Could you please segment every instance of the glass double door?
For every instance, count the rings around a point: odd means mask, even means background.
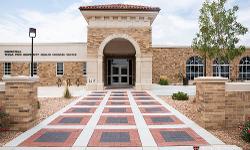
[[[128,85],[129,83],[129,65],[127,64],[114,64],[116,65],[111,65],[111,85]]]

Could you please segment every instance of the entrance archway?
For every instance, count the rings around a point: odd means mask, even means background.
[[[121,87],[125,85],[126,86],[136,86],[138,90],[138,84],[139,86],[141,82],[140,79],[140,63],[141,65],[140,56],[141,56],[140,49],[138,44],[134,39],[129,36],[125,34],[115,34],[108,37],[101,43],[98,54],[98,79],[103,85],[108,86],[116,86]]]
[[[116,38],[112,40],[104,47],[103,56],[103,70],[104,76],[103,80],[105,86],[120,86],[118,87],[125,86],[130,86],[135,85],[135,70],[136,72],[135,65],[135,56],[136,52],[134,47],[128,40],[121,38]]]

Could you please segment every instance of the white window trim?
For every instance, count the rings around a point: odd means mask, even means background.
[[[56,76],[60,77],[64,75],[64,62],[56,62]],[[58,75],[57,68],[58,63],[62,63],[63,65],[63,74],[61,75],[62,74]]]
[[[205,70],[204,64],[186,64],[186,75],[188,74],[190,78],[188,78],[188,80],[192,81],[193,80],[198,77],[202,77],[200,76],[199,75],[201,73],[202,73],[202,76],[204,76],[204,68]],[[191,71],[191,67],[198,67],[198,72],[193,72]],[[193,74],[198,74],[198,76],[196,78],[195,75],[194,75],[194,79],[191,79],[191,75],[193,75]],[[201,70],[200,71],[199,67],[203,67],[202,68],[203,71],[201,72]],[[189,68],[189,70],[187,70],[188,66]],[[185,77],[187,78],[187,76]]]
[[[231,65],[229,64],[222,64],[219,66],[224,67],[229,67],[228,74],[229,74],[228,79],[230,79],[231,73],[230,69],[231,71]],[[212,66],[213,76],[216,77],[218,77],[218,73],[216,69],[216,72],[214,72],[214,67],[217,67],[218,64],[213,64]],[[224,73],[220,72],[222,73],[220,74],[226,74]],[[215,73],[215,76],[214,75]]]
[[[3,65],[3,76],[7,77],[10,76],[11,76],[12,72],[12,62],[4,62]],[[10,63],[11,68],[10,69],[10,74],[6,75],[5,72],[6,72],[5,69],[5,63]]]
[[[240,72],[239,70],[238,75],[238,79],[241,75],[241,80],[243,77],[243,75],[247,75],[250,74],[250,72],[246,71],[247,72]],[[239,64],[237,68],[240,69],[240,67],[246,67],[246,68],[250,66],[250,64]],[[245,79],[244,79],[243,81],[250,81]]]

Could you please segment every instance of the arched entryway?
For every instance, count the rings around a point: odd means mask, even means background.
[[[115,38],[110,41],[104,48],[103,55],[103,77],[104,85],[106,86],[117,87],[130,86],[134,86],[135,84],[135,70],[136,72],[135,65],[135,58],[136,52],[134,47],[128,40],[121,38]]]
[[[122,87],[127,86],[137,86],[138,88],[138,83],[140,84],[141,83],[140,78],[140,63],[141,65],[140,56],[140,49],[138,44],[134,39],[129,36],[125,34],[115,34],[105,38],[105,39],[101,44],[98,55],[98,59],[100,63],[98,63],[98,74],[99,80],[102,80],[103,85],[106,86]]]

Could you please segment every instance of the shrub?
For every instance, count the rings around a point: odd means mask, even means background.
[[[160,78],[159,84],[162,85],[169,85],[169,84],[168,80],[164,78]]]
[[[240,133],[241,138],[247,142],[250,142],[250,121],[247,121],[243,126],[241,130],[241,135]]]
[[[67,99],[71,98],[71,96],[68,86],[66,86],[65,89],[64,94],[64,98],[68,98]]]
[[[189,99],[189,95],[188,97],[187,93],[181,92],[177,92],[179,93],[173,93],[172,98],[174,100],[188,100]]]

